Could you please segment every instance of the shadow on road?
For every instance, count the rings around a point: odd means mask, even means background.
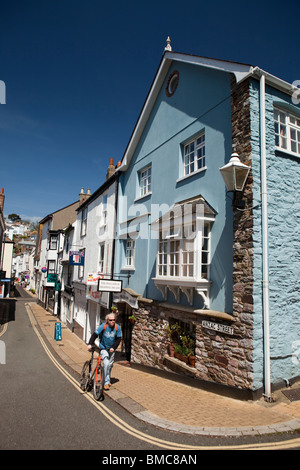
[[[15,316],[16,300],[12,299],[0,299],[0,328],[6,323],[13,321],[15,321]]]

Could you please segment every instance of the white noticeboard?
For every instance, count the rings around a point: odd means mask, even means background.
[[[121,292],[122,290],[122,281],[120,280],[113,280],[103,279],[99,279],[98,284],[98,291],[105,292]]]

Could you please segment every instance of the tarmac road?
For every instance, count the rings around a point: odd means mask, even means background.
[[[10,320],[5,331],[1,338],[6,343],[6,365],[0,365],[1,400],[0,449],[101,449],[107,452],[119,451],[125,454],[135,455],[129,450],[144,450],[156,452],[172,449],[177,454],[184,449],[190,449],[186,456],[197,454],[198,450],[223,448],[234,449],[249,443],[278,442],[292,437],[279,435],[250,437],[239,439],[185,435],[157,428],[137,419],[112,400],[106,398],[104,404],[99,404],[78,391],[78,375],[61,361],[61,369],[52,357],[53,352],[48,354],[43,346],[36,330],[26,311],[24,299],[35,301],[30,297],[23,297],[22,294],[30,295],[19,288],[21,297],[8,301],[15,305],[15,312],[10,314]]]
[[[108,420],[68,382],[51,361],[43,349],[32,327],[23,302],[16,301],[15,320],[9,323],[6,332],[0,339],[6,343],[6,364],[0,365],[1,401],[0,442],[0,449],[6,450],[79,449],[99,449],[112,450],[116,449],[125,450],[146,448],[151,449],[156,447],[145,443],[123,432]]]

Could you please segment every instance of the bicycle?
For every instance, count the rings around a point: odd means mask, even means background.
[[[103,362],[98,348],[93,348],[91,351],[91,358],[84,363],[81,374],[80,381],[80,387],[82,391],[90,392],[93,388],[93,393],[95,400],[99,401],[104,399],[104,391],[103,393],[104,385],[104,379]],[[93,369],[94,353],[96,349],[98,351],[99,355],[97,359],[95,367]]]

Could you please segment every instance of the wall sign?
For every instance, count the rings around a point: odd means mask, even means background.
[[[203,320],[202,323],[202,327],[203,327],[222,333],[226,333],[232,335],[234,334],[234,328],[230,326],[216,323],[211,321]]]

